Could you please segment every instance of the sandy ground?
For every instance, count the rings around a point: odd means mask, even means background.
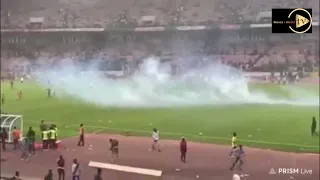
[[[82,147],[76,147],[77,137],[65,139],[62,143],[65,148],[58,150],[53,150],[46,152],[39,151],[35,157],[31,157],[30,162],[20,161],[20,151],[15,152],[11,150],[2,153],[2,157],[7,158],[7,161],[1,163],[1,170],[2,174],[11,174],[18,169],[23,176],[42,178],[50,167],[56,172],[56,159],[61,153],[65,158],[67,163],[66,168],[67,179],[71,179],[71,165],[72,159],[76,158],[80,160],[82,173],[82,179],[88,180],[93,178],[96,169],[88,167],[89,161],[101,162],[159,170],[163,171],[162,180],[190,180],[194,179],[213,180],[231,180],[234,173],[241,174],[248,174],[247,180],[284,180],[288,179],[303,180],[314,180],[319,178],[319,154],[305,154],[289,153],[248,148],[244,148],[247,154],[242,172],[235,168],[234,172],[229,170],[231,163],[231,157],[227,154],[231,151],[229,146],[188,142],[188,151],[186,164],[180,162],[179,146],[179,141],[167,140],[162,140],[161,143],[162,152],[149,151],[152,141],[150,138],[138,137],[131,137],[116,135],[96,134],[86,135],[86,146]],[[108,170],[104,170],[103,175],[104,179],[113,180],[153,180],[158,178]],[[117,138],[120,142],[120,159],[112,162],[110,156],[108,138]],[[278,174],[278,168],[299,168],[299,174]],[[270,168],[274,168],[277,174],[269,175]],[[303,174],[307,169],[310,174]]]

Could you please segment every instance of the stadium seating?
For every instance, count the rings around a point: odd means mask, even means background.
[[[48,0],[14,0],[1,0],[1,28],[25,28],[30,24],[31,18],[43,18],[43,27],[49,28],[94,27],[117,27],[144,26],[143,17],[151,19],[153,25],[208,25],[216,23],[242,23],[246,21],[254,22],[259,13],[268,12],[271,8],[290,7],[313,7],[314,19],[319,11],[319,0],[303,0],[299,1],[275,0],[270,1],[264,0],[181,0],[93,0],[89,1],[83,0],[54,1]],[[193,54],[209,55],[211,59],[219,60],[227,64],[249,70],[259,70],[262,66],[267,67],[271,63],[285,63],[288,58],[291,64],[297,65],[309,61],[318,66],[317,57],[319,46],[314,43],[306,42],[290,45],[286,44],[270,45],[265,43],[265,37],[241,37],[241,41],[245,42],[250,41],[250,45],[239,45],[233,46],[227,45],[229,41],[233,41],[236,37],[232,35],[226,35],[222,41],[226,44],[212,45],[204,45],[203,40],[195,38],[189,42],[180,37],[155,39],[150,38],[144,39],[143,43],[129,42],[114,42],[109,46],[90,54],[97,59],[141,59],[150,55],[159,54],[166,59],[179,56],[189,56]],[[72,57],[76,59],[86,56],[93,48],[89,45],[84,49],[76,46],[71,49],[61,44],[57,46],[48,47],[40,51],[31,52],[33,58],[27,57],[18,51],[7,51],[2,49],[1,58],[1,76],[7,76],[10,71],[28,73],[35,64],[42,66],[55,66],[68,63],[78,63],[67,58]],[[119,62],[109,61],[101,65],[102,69],[119,66]],[[314,41],[314,36],[319,36],[318,32],[311,35],[300,36],[307,41]],[[269,34],[269,39],[282,39],[278,36]],[[60,58],[53,59],[58,53]],[[118,63],[118,65],[110,65],[110,63]],[[69,52],[64,52],[67,48]]]
[[[126,26],[137,25],[142,16],[155,16],[156,25],[163,25],[178,24],[187,25],[222,23],[241,23],[245,21],[255,21],[259,12],[267,12],[274,8],[280,8],[313,7],[313,19],[318,21],[319,7],[319,0],[303,0],[299,1],[275,0],[270,1],[266,0],[214,0],[216,1],[208,0],[89,0],[91,1],[81,0],[55,1],[49,0],[17,0],[13,1],[9,0],[1,0],[1,28],[17,27],[24,28],[29,24],[30,18],[44,18],[44,27],[89,27]]]

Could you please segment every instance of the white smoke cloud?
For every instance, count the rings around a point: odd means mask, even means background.
[[[293,88],[288,88],[284,89],[289,94],[289,98],[276,98],[268,96],[265,91],[253,92],[248,89],[248,81],[238,70],[221,64],[211,63],[201,68],[193,68],[185,69],[183,75],[172,77],[170,74],[170,68],[161,65],[159,60],[155,58],[147,58],[136,73],[131,77],[124,79],[119,79],[115,80],[104,77],[92,66],[88,71],[82,72],[76,67],[71,65],[65,66],[57,70],[38,71],[39,83],[47,88],[49,86],[47,82],[50,81],[50,87],[54,88],[58,96],[62,98],[69,96],[91,103],[102,106],[131,107],[162,107],[208,105],[235,104],[243,104],[247,103],[254,104],[282,104],[312,106],[319,106],[319,95],[308,92],[306,90],[302,93]]]

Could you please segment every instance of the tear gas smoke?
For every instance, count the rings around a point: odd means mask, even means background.
[[[281,89],[288,94],[288,97],[272,97],[264,90],[255,91],[248,88],[248,81],[245,77],[241,76],[241,72],[233,68],[220,64],[209,64],[204,67],[186,69],[180,76],[170,76],[170,67],[161,65],[157,59],[153,58],[148,58],[142,64],[139,70],[133,75],[127,78],[114,80],[101,76],[101,72],[97,71],[94,66],[87,71],[81,72],[77,67],[70,65],[65,66],[57,70],[38,71],[36,74],[39,78],[39,83],[47,88],[49,80],[50,82],[50,87],[55,89],[58,97],[63,97],[66,95],[82,100],[86,102],[108,107],[110,106],[123,107],[175,107],[184,106],[207,105],[238,104],[281,104],[307,106],[319,106],[319,95],[305,90],[300,90],[295,87]]]

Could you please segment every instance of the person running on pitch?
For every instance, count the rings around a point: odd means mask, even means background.
[[[314,117],[312,118],[311,131],[311,135],[313,136],[317,136],[318,134],[316,131],[317,125],[316,118]]]
[[[233,132],[233,135],[231,140],[232,148],[229,154],[231,157],[231,155],[233,151],[233,150],[237,148],[237,136],[236,132]]]
[[[153,130],[153,134],[152,135],[153,141],[152,150],[158,150],[156,151],[161,152],[159,142],[159,132],[155,127]]]
[[[245,156],[245,153],[242,147],[242,145],[239,145],[237,148],[233,149],[232,154],[233,157],[234,155],[235,159],[236,160],[234,160],[230,169],[231,170],[233,170],[234,166],[239,162],[239,170],[243,170],[241,168],[244,162],[243,161],[243,156]]]
[[[109,139],[109,141],[111,145],[110,150],[112,153],[112,160],[118,159],[119,157],[119,141],[115,139]]]

